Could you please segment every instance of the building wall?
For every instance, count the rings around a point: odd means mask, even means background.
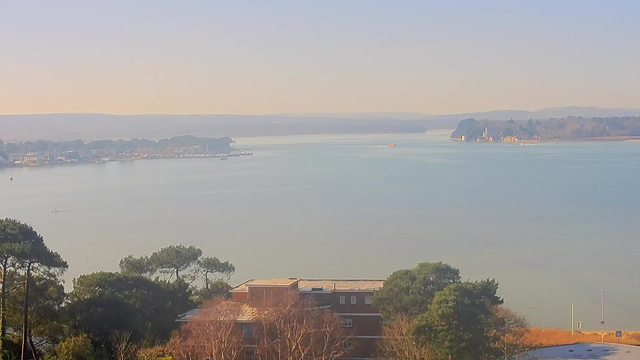
[[[344,328],[348,331],[351,330],[354,336],[380,336],[381,332],[381,316],[363,316],[339,315],[343,319],[351,319],[352,328]]]
[[[333,304],[333,297],[332,293],[326,292],[319,292],[309,291],[307,292],[299,292],[299,295],[301,299],[306,299],[311,298],[320,306]]]
[[[248,291],[246,292],[231,292],[231,299],[234,301],[243,302],[248,300]]]
[[[377,343],[377,339],[370,339],[354,338],[349,341],[353,341],[353,349],[343,358],[376,358]]]
[[[324,306],[330,305],[329,309],[344,319],[351,319],[352,327],[344,327],[350,337],[348,341],[352,342],[353,347],[346,358],[373,358],[375,355],[377,339],[381,334],[381,317],[377,308],[371,304],[365,304],[365,297],[373,297],[373,291],[343,291],[339,291],[297,292],[301,298],[312,297],[319,305]],[[298,289],[295,285],[291,287],[261,286],[249,286],[247,292],[231,292],[232,299],[236,301],[245,301],[251,306],[259,307],[270,304],[271,300],[287,292]],[[243,343],[250,347],[255,345],[255,339],[245,339]],[[340,304],[340,296],[345,296],[345,304]],[[351,296],[355,296],[355,304],[351,304]]]
[[[372,305],[365,303],[365,297],[368,296],[372,298],[373,292],[356,291],[354,292],[341,291],[337,291],[332,294],[333,296],[333,308],[335,312],[342,313],[378,313],[378,310]],[[340,299],[341,295],[345,297],[345,304],[340,304]],[[351,299],[352,295],[356,297],[356,304],[351,304]]]

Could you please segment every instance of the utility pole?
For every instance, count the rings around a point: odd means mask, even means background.
[[[601,293],[601,342],[604,343],[604,323],[605,325],[604,316],[604,291],[602,288]]]
[[[571,335],[575,334],[574,333],[574,305],[575,304],[571,303]]]

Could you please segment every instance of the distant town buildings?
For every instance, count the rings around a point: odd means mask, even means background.
[[[8,161],[1,161],[4,163],[29,166],[62,164],[69,163],[106,162],[120,160],[132,160],[162,158],[185,158],[218,157],[252,155],[252,153],[241,151],[213,152],[201,146],[191,146],[187,147],[144,148],[118,150],[114,149],[68,150],[66,151],[30,151],[25,153],[17,152],[7,153]]]

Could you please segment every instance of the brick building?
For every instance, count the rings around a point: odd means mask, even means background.
[[[340,317],[342,327],[347,328],[353,334],[345,345],[353,348],[350,354],[351,358],[372,358],[375,347],[375,342],[380,338],[381,330],[381,315],[372,304],[373,293],[382,287],[384,280],[346,279],[315,279],[290,278],[286,279],[251,279],[231,289],[231,300],[245,303],[243,314],[237,321],[243,328],[245,348],[244,359],[249,360],[253,358],[255,343],[254,334],[255,324],[253,319],[257,308],[270,304],[270,299],[276,299],[285,292],[296,291],[300,297],[311,297],[320,307],[329,309]],[[180,317],[177,321],[187,321],[197,314],[198,310],[193,310]]]

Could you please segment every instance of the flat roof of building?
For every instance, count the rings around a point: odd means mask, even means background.
[[[247,282],[243,283],[245,287],[252,286],[291,286],[300,280],[297,278],[272,278],[270,279],[253,279]]]
[[[310,291],[315,288],[321,288],[325,291],[372,291],[380,289],[383,285],[384,280],[374,279],[300,279],[298,286],[299,290],[304,291]]]
[[[378,279],[316,279],[294,278],[273,278],[271,279],[250,279],[238,285],[231,290],[235,292],[244,292],[248,291],[248,287],[255,286],[281,286],[288,287],[297,283],[299,291],[310,291],[314,290],[331,291],[372,291],[380,289],[383,285],[384,280]]]
[[[241,312],[236,320],[238,322],[252,322],[255,318],[258,311],[257,308],[250,306],[246,304],[241,304]],[[204,311],[208,311],[205,309],[196,308],[188,311],[185,313],[180,315],[177,320],[179,322],[188,322],[196,319],[197,315]]]
[[[618,360],[623,360],[640,359],[640,347],[628,345],[605,343],[580,343],[580,344],[557,346],[538,349],[525,353],[526,359],[535,360],[578,359],[595,359]]]

